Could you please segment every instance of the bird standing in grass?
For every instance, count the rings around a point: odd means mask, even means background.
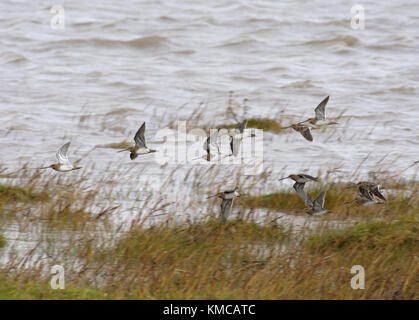
[[[154,152],[156,152],[156,150],[149,149],[146,145],[145,134],[145,122],[143,122],[143,123],[136,133],[134,138],[135,146],[124,149],[117,152],[130,151],[130,159],[133,160],[139,155],[142,155]]]
[[[67,143],[60,147],[57,152],[56,155],[58,162],[57,164],[53,164],[49,166],[45,167],[41,167],[40,169],[44,169],[51,168],[55,170],[56,171],[62,172],[66,172],[81,169],[81,167],[77,167],[75,166],[69,161],[68,156],[68,149],[70,145],[71,142],[67,142]]]

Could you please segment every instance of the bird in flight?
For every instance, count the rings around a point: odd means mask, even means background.
[[[136,133],[134,137],[135,146],[124,149],[117,152],[130,151],[130,159],[133,160],[138,156],[154,152],[156,152],[156,150],[149,149],[146,145],[145,134],[144,136],[145,130],[145,122],[143,122],[143,123]]]
[[[231,212],[231,210],[233,203],[234,198],[242,196],[239,191],[238,187],[234,188],[236,189],[231,190],[227,190],[223,192],[219,192],[215,195],[213,195],[207,198],[208,199],[213,197],[217,197],[221,199],[222,199],[221,208],[221,217],[223,222],[226,222]]]
[[[348,188],[357,188],[357,192],[356,197],[353,201],[354,201],[359,205],[364,206],[368,206],[374,204],[382,204],[386,199],[379,190],[379,186],[375,183],[371,182],[362,181],[357,183],[349,183]]]
[[[308,205],[308,207],[305,211],[306,213],[310,215],[317,216],[325,214],[330,212],[330,210],[325,209],[324,206],[326,192],[324,189],[317,198],[313,200],[313,199],[304,192],[305,183],[302,183],[296,182],[293,186],[297,193],[304,202],[307,207]]]
[[[71,142],[67,142],[67,143],[60,147],[56,153],[56,158],[57,156],[58,163],[45,167],[41,167],[40,169],[44,169],[51,168],[55,170],[56,171],[62,172],[66,172],[81,169],[81,167],[77,167],[75,166],[69,161],[68,156],[68,149],[70,145]]]
[[[310,127],[314,129],[317,129],[323,126],[334,124],[338,124],[337,122],[331,121],[327,121],[326,118],[325,113],[325,109],[329,99],[329,95],[323,100],[321,101],[319,105],[315,108],[315,116],[314,118],[310,118],[306,120],[299,123],[297,124],[302,124]]]
[[[315,109],[315,118],[310,118],[306,120],[290,126],[281,128],[284,129],[291,128],[298,132],[307,140],[311,142],[313,141],[313,138],[310,129],[318,129],[325,126],[339,123],[332,121],[326,121],[325,108],[329,99],[328,95]]]
[[[307,174],[292,174],[287,177],[285,177],[278,180],[280,181],[286,179],[291,179],[299,183],[304,183],[312,181],[319,182],[320,180],[319,178],[311,176]]]
[[[244,137],[243,132],[244,134],[244,129],[246,129],[247,123],[247,119],[243,121],[240,124],[230,132],[230,143],[231,155],[237,156],[239,152],[240,148],[240,146]]]

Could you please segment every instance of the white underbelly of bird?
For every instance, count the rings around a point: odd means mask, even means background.
[[[54,169],[54,170],[62,172],[65,172],[72,171],[74,167],[72,166],[74,165],[61,165],[55,168]]]
[[[139,154],[146,154],[151,152],[151,150],[147,148],[139,148],[136,153]]]

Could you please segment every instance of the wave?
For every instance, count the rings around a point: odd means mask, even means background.
[[[359,41],[359,39],[355,37],[351,36],[339,36],[331,39],[321,40],[314,40],[303,43],[306,45],[311,45],[315,46],[320,45],[326,45],[340,43],[345,43],[345,45],[350,46],[356,45]]]
[[[87,39],[76,39],[57,41],[51,43],[56,44],[61,44],[73,46],[89,44],[95,46],[101,46],[105,47],[122,45],[125,46],[129,46],[137,48],[143,48],[160,46],[168,40],[168,38],[159,36],[150,36],[146,37],[143,37],[130,40],[123,40],[101,39],[97,38]]]
[[[16,64],[23,63],[29,61],[24,55],[13,52],[5,52],[0,55],[0,61],[2,61],[2,59],[5,63],[12,64]]]
[[[298,81],[288,84],[281,86],[281,88],[316,88],[316,87],[312,82],[311,80],[306,80],[304,81]]]

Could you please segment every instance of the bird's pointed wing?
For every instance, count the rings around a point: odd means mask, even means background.
[[[381,193],[379,190],[378,186],[376,184],[371,190],[372,194],[376,196],[382,200],[386,201],[386,199]]]
[[[244,133],[243,132],[247,125],[248,120],[246,119],[241,123],[240,124],[237,128],[240,132],[240,133]]]
[[[146,148],[146,144],[145,137],[144,132],[145,134],[145,122],[143,122],[143,123],[136,133],[134,138],[135,144],[137,147],[142,148]]]
[[[304,202],[306,205],[311,206],[312,204],[312,199],[308,196],[306,195],[304,191],[305,183],[300,183],[296,182],[293,186],[297,193]]]
[[[229,216],[230,215],[233,202],[233,199],[223,199],[221,205],[222,221],[225,222]]]
[[[235,156],[237,156],[239,154],[241,142],[242,142],[242,139],[238,139],[233,137],[231,137],[230,145],[232,154]]]
[[[297,131],[305,138],[305,139],[311,142],[313,141],[313,138],[310,131],[310,128],[306,126],[299,126],[293,129]]]
[[[68,149],[70,145],[71,142],[67,142],[67,143],[60,147],[57,152],[56,155],[57,159],[59,163],[65,165],[69,165],[71,164],[68,158]]]
[[[369,189],[361,185],[358,189],[359,189],[359,192],[362,197],[368,200],[373,201],[374,201],[374,198],[372,194]]]
[[[207,137],[208,138],[204,141],[203,148],[207,153],[208,154],[210,154],[210,146],[212,145],[217,147],[217,149],[219,149],[218,142],[217,144],[218,135],[219,131],[218,130],[216,131]]]
[[[329,96],[328,96],[316,107],[315,112],[315,116],[317,120],[325,120],[325,109],[327,102],[328,104]]]
[[[320,179],[307,174],[301,174],[299,175],[310,180],[312,180],[318,182],[319,180]]]
[[[314,200],[313,204],[313,208],[315,212],[323,211],[324,210],[324,206],[325,198],[326,191],[322,191],[320,195]]]

